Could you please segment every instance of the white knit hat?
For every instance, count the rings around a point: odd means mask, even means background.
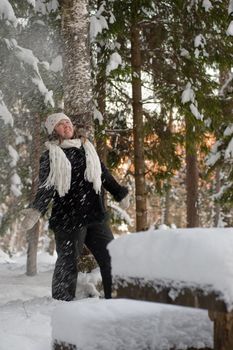
[[[48,116],[45,122],[45,126],[47,130],[49,135],[51,135],[53,131],[55,126],[63,119],[68,120],[71,122],[70,118],[63,113],[61,112],[59,113],[55,113]]]

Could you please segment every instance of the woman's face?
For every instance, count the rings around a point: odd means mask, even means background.
[[[57,134],[63,139],[71,139],[73,137],[74,133],[74,127],[70,120],[64,119],[57,124],[56,125],[54,129]]]

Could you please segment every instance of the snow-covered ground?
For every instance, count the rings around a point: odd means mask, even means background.
[[[0,350],[44,350],[51,349],[52,338],[51,317],[55,309],[72,304],[51,299],[51,284],[52,274],[56,257],[43,253],[38,253],[38,274],[32,278],[25,275],[26,255],[18,255],[10,259],[7,255],[0,251]],[[164,346],[163,349],[169,349],[169,344],[173,343],[182,345],[181,349],[187,349],[187,344],[198,346],[197,348],[202,348],[203,344],[211,346],[212,342],[212,324],[208,319],[207,312],[202,310],[196,310],[184,308],[167,306],[158,305],[158,312],[153,319],[157,326],[154,336],[159,342],[163,341]],[[85,303],[90,315],[95,314],[95,308],[98,307],[98,299],[86,299],[71,302],[85,315]],[[89,288],[99,277],[98,271],[95,272],[89,276],[80,275],[81,279],[78,290],[77,297],[80,299],[85,297],[86,282],[89,282]],[[98,322],[94,320],[94,327],[90,333],[84,333],[83,343],[85,343],[85,335],[95,337],[100,326]],[[117,304],[120,318],[124,317],[127,301],[124,301],[122,306]],[[128,339],[127,334],[132,338],[132,329],[127,332],[124,330],[124,339]],[[103,304],[103,309],[101,308],[103,314],[109,314],[109,308]],[[129,306],[127,315],[131,314],[135,307]],[[116,316],[115,321],[111,320],[113,325],[119,321]],[[168,325],[167,329],[161,326],[166,323]],[[107,337],[109,343],[112,337]],[[99,299],[100,303],[106,302]],[[132,301],[128,301],[132,305]]]
[[[47,253],[38,253],[38,274],[32,278],[25,275],[26,263],[26,255],[20,255],[10,258],[0,250],[0,350],[46,350],[51,348],[51,315],[55,307],[63,302],[51,299],[51,282],[56,256],[51,256]],[[96,282],[100,277],[99,271],[94,271],[91,275],[87,276],[80,274],[80,282],[77,291],[77,298],[82,298],[86,296],[87,292],[96,291],[92,282]]]
[[[52,299],[50,289],[53,268],[55,257],[52,257],[47,254],[38,254],[38,261],[39,273],[34,277],[25,276],[26,256],[16,256],[10,259],[0,251],[0,343],[0,350],[41,350],[50,349],[51,345],[51,331],[50,320],[51,314],[58,302]]]

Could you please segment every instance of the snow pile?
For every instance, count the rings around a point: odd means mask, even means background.
[[[231,21],[226,32],[227,35],[233,35],[233,21]],[[233,11],[233,1],[231,0],[229,2],[228,11],[228,15],[231,16]]]
[[[197,59],[202,51],[204,56],[208,56],[208,55],[205,49],[206,41],[205,37],[201,34],[197,35],[194,39],[194,45],[195,49],[194,54]]]
[[[58,9],[59,5],[58,0],[51,0],[47,1],[41,0],[36,0],[35,3],[35,10],[36,12],[40,12],[43,15],[45,15],[51,12],[55,12]],[[34,0],[27,0],[30,2],[34,2]]]
[[[222,86],[219,92],[219,96],[225,96],[225,91],[229,86],[233,79],[233,74],[230,72],[229,72],[225,80],[225,81]]]
[[[24,64],[31,66],[32,69],[34,74],[31,78],[32,82],[36,85],[41,94],[44,95],[45,105],[50,104],[54,108],[53,92],[48,90],[44,83],[39,71],[39,67],[38,66],[40,62],[37,57],[33,54],[32,50],[19,46],[16,40],[14,39],[7,39],[5,38],[4,40],[9,50],[12,50],[17,58]],[[43,65],[45,65],[45,62],[43,62]]]
[[[62,71],[63,67],[62,57],[63,56],[59,55],[57,56],[53,59],[51,64],[50,66],[50,70],[56,73],[60,71]]]
[[[31,6],[35,7],[35,0],[27,0],[28,4],[33,5]]]
[[[108,246],[112,260],[112,270],[113,276],[146,278],[147,280],[162,279],[165,284],[174,281],[176,288],[187,287],[200,287],[207,292],[212,291],[219,293],[221,297],[227,305],[230,311],[233,307],[233,228],[227,228],[211,229],[200,228],[196,229],[182,229],[160,230],[152,230],[124,236],[110,243]]]
[[[16,41],[12,38],[11,43],[13,44],[15,51],[16,57],[21,61],[26,64],[30,65],[34,71],[35,77],[32,78],[32,82],[37,86],[42,95],[44,95],[46,104],[50,103],[51,106],[54,107],[54,101],[52,97],[53,94],[52,91],[48,91],[48,90],[44,83],[40,74],[38,66],[39,62],[38,58],[33,54],[32,50],[24,48],[18,45]]]
[[[95,107],[94,106],[93,116],[94,120],[98,120],[99,124],[102,125],[103,123],[103,114]]]
[[[203,0],[202,6],[203,6],[206,12],[209,12],[213,7],[212,2],[211,4],[210,0]]]
[[[206,162],[207,162],[207,165],[212,166],[222,157],[220,156],[224,156],[225,161],[229,162],[227,163],[232,163],[233,161],[233,124],[229,124],[228,126],[223,133],[224,137],[229,137],[229,141],[227,146],[225,150],[219,150],[222,145],[222,141],[216,141],[214,145],[212,147],[209,155]]]
[[[91,41],[94,41],[98,34],[101,34],[104,29],[108,29],[108,25],[106,20],[104,16],[100,15],[98,16],[94,15],[96,16],[91,16],[90,21],[90,37]]]
[[[116,52],[112,54],[111,55],[108,62],[106,69],[106,73],[107,77],[109,75],[111,71],[117,69],[119,65],[122,65],[122,59],[120,55],[118,55],[120,54]]]
[[[206,163],[209,166],[213,166],[221,157],[221,152],[217,150],[219,149],[219,148],[222,144],[222,142],[218,140],[219,141],[216,141],[214,145],[212,147],[210,153],[207,158]]]
[[[118,205],[114,203],[110,202],[109,205],[109,207],[113,209],[117,215],[118,216],[123,220],[130,226],[133,225],[133,221],[131,217],[130,217],[126,211],[126,210],[123,209]]]
[[[0,310],[0,350],[42,350],[51,349],[51,333],[50,316],[53,310],[58,303],[59,302],[47,297],[40,297],[26,301],[18,300],[10,302],[2,306]],[[25,283],[25,292],[27,287]],[[14,286],[10,287],[14,289]]]
[[[195,93],[190,82],[189,81],[186,85],[185,89],[183,91],[181,96],[181,100],[182,104],[187,104],[185,103],[191,102],[190,105],[190,109],[192,113],[196,118],[198,120],[203,120],[203,116],[198,110],[197,102],[195,99]]]
[[[77,310],[77,303],[82,304],[81,317],[85,319],[81,329],[83,335],[88,339],[93,336],[94,343],[103,335],[108,334],[110,325],[112,335],[117,335],[121,339],[121,331],[125,340],[128,334],[127,342],[132,341],[133,345],[138,338],[137,333],[141,328],[147,336],[148,331],[142,323],[146,322],[148,330],[152,318],[149,308],[155,310],[152,324],[157,325],[153,327],[154,337],[159,344],[166,344],[159,349],[167,350],[169,344],[181,344],[178,349],[186,349],[191,346],[201,348],[205,345],[211,347],[212,331],[212,324],[208,318],[206,311],[163,305],[147,304],[143,303],[135,309],[130,301],[125,301],[120,306],[118,302],[108,310],[108,301],[99,301],[102,310],[100,315],[94,315],[94,321],[87,325],[86,320],[89,312],[91,318],[97,309],[98,299],[85,299],[82,303],[77,301],[68,303],[51,299],[51,287],[53,270],[56,257],[44,252],[38,252],[38,275],[31,277],[25,275],[26,263],[26,254],[16,254],[11,258],[0,250],[0,350],[40,350],[51,349],[52,337],[51,316],[55,308],[66,307]],[[76,296],[79,300],[84,294],[85,278],[89,284],[99,279],[99,272],[95,269],[88,277],[83,274],[78,278],[78,290]],[[124,321],[123,314],[126,316],[126,320],[133,319],[136,312],[142,312],[142,318],[134,320],[137,324],[137,328],[132,335],[133,329],[129,322]],[[79,331],[72,322],[75,312],[71,311],[71,315],[62,330],[62,335],[70,326],[75,332]],[[55,311],[58,315],[55,320],[61,324],[63,319],[63,314],[59,317],[59,311]],[[100,328],[101,323],[106,317],[105,328]],[[113,344],[108,344],[108,349],[114,349]],[[148,321],[144,319],[145,314],[149,316]],[[90,324],[95,328],[90,332]],[[116,321],[112,327],[112,319]],[[112,317],[111,322],[108,315]]]
[[[90,17],[90,38],[92,43],[100,32],[100,35],[104,29],[108,29],[108,26],[107,21],[104,15],[102,15],[105,11],[105,2],[103,2],[100,6],[98,10],[95,14]]]
[[[18,174],[14,168],[14,171],[10,178],[11,182],[11,192],[12,192],[14,196],[18,197],[23,194],[22,193],[21,190],[23,186],[21,180],[20,176]],[[8,151],[11,159],[10,166],[10,167],[15,168],[19,159],[19,155],[15,148],[13,146],[9,145],[8,146]]]
[[[5,125],[9,124],[13,127],[14,122],[12,114],[10,112],[5,104],[3,100],[3,95],[1,89],[0,92],[0,117],[3,121]]]
[[[0,249],[0,264],[11,263],[13,262],[13,260],[9,258],[9,256]]]
[[[180,51],[180,55],[183,57],[190,58],[190,54],[189,51],[184,48],[181,48]]]
[[[101,276],[100,274],[100,270],[98,267],[95,269],[91,271],[93,272],[89,273],[83,273],[79,272],[78,277],[78,281],[76,291],[76,298],[78,299],[82,299],[87,297],[88,296],[94,297],[98,297],[101,295],[98,291],[95,286],[96,286],[102,282]]]
[[[224,136],[228,136],[233,135],[233,123],[232,123],[230,124],[229,124],[227,128],[226,128],[224,132]]]
[[[212,325],[208,318],[207,312],[203,311],[145,302],[121,299],[109,300],[104,300],[92,299],[90,300],[59,304],[55,309],[52,315],[52,338],[61,341],[76,345],[79,350],[110,350],[124,349],[133,350],[151,349],[158,350],[168,350],[172,348],[180,349],[212,347]]]
[[[203,120],[203,116],[199,111],[196,105],[192,103],[191,105],[190,103],[190,109],[193,115],[195,116],[197,120]]]
[[[18,172],[14,172],[10,179],[11,185],[10,190],[11,188],[11,191],[15,197],[18,197],[22,195],[22,191],[21,191],[23,186],[21,180],[21,179],[17,173]]]
[[[230,36],[232,36],[233,34],[233,21],[231,21],[226,31],[226,34]]]
[[[38,252],[38,267],[39,273],[35,276],[26,276],[25,272],[26,270],[26,254],[20,255],[15,255],[11,258],[1,250],[0,251],[0,307],[6,303],[12,302],[17,300],[26,301],[38,297],[50,297],[51,295],[52,272],[54,267],[56,256],[51,256],[47,253],[42,252]],[[0,344],[0,350],[8,350],[11,348],[1,348]],[[2,338],[0,335],[1,342],[2,344]],[[1,315],[1,309],[0,314]],[[0,317],[1,322],[1,316]]]
[[[14,11],[11,5],[8,0],[0,0],[0,19],[2,20],[6,20],[10,22],[15,26],[17,25],[17,19],[15,15]]]
[[[10,167],[14,167],[16,166],[19,159],[19,155],[15,148],[13,147],[14,146],[8,145],[8,151],[11,158]]]
[[[182,93],[181,100],[182,104],[184,104],[191,101],[192,102],[194,102],[195,98],[195,93],[190,82],[189,81],[186,85],[186,86]]]
[[[233,137],[232,137],[225,151],[225,159],[229,159],[227,158],[233,159]]]

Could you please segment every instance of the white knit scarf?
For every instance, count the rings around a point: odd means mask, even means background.
[[[79,148],[83,145],[85,151],[86,161],[86,167],[84,175],[84,179],[89,182],[93,183],[93,187],[96,193],[100,193],[101,189],[101,166],[99,158],[95,149],[91,142],[87,139],[82,143],[80,139],[68,139],[70,140],[65,140],[60,144],[57,142],[46,142],[45,145],[49,151],[50,167],[50,171],[45,183],[41,186],[48,188],[52,186],[57,190],[60,197],[63,197],[69,191],[71,184],[71,164],[62,148],[64,149],[74,147]]]

